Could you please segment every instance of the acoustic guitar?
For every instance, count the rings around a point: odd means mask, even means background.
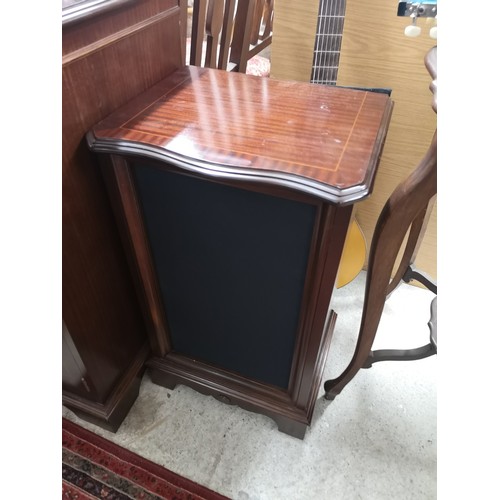
[[[320,0],[319,4],[318,19],[311,76],[311,83],[331,85],[336,85],[337,76],[345,13],[345,0]],[[366,240],[355,217],[352,218],[349,228],[339,267],[336,285],[339,288],[351,282],[363,268],[366,257]]]

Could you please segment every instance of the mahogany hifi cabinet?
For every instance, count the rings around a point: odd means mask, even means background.
[[[148,327],[152,355],[147,364],[154,382],[172,388],[179,382],[223,401],[273,417],[282,431],[302,439],[311,420],[336,316],[329,306],[354,204],[370,194],[390,119],[392,103],[388,95],[334,87],[272,79],[188,66],[166,78],[95,126],[86,136],[90,149],[98,154]]]

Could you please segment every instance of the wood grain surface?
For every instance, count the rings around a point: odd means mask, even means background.
[[[352,202],[364,197],[369,193],[388,124],[392,103],[386,95],[294,82],[287,82],[188,66],[158,86],[94,128],[94,138],[89,138],[95,149],[107,142],[138,144],[154,153],[182,158],[207,170],[245,175],[251,180],[255,176],[295,183],[297,189],[313,187],[332,196],[331,201],[343,203]]]
[[[71,384],[71,393],[104,405],[147,340],[144,323],[103,180],[96,160],[85,145],[85,133],[97,122],[141,92],[174,71],[181,65],[179,21],[179,9],[175,0],[146,0],[128,4],[122,8],[62,29],[62,262],[62,313],[68,332],[85,368],[87,385],[95,389],[91,395],[83,385]]]

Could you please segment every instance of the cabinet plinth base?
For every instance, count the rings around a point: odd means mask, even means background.
[[[77,415],[81,419],[91,423],[111,432],[116,432],[119,428],[138,396],[143,374],[145,370],[145,363],[150,351],[149,345],[145,344],[126,373],[108,397],[104,403],[99,403],[87,400],[71,393],[67,391],[63,391],[62,403],[67,408]]]
[[[152,358],[148,363],[148,372],[153,383],[173,390],[178,385],[185,385],[203,394],[212,396],[219,401],[231,405],[237,405],[246,410],[265,415],[273,419],[278,424],[278,430],[302,440],[310,422],[305,411],[294,406],[288,393],[283,390],[247,380],[237,375],[226,372],[198,363],[195,369],[189,368],[191,361],[175,355],[171,355],[164,358]]]

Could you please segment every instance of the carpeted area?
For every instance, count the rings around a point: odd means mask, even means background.
[[[136,499],[147,500],[227,500],[227,498],[176,474],[133,453],[91,432],[64,418],[62,422],[62,457],[63,499],[72,500],[86,500],[95,499],[118,500]]]

